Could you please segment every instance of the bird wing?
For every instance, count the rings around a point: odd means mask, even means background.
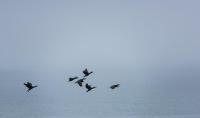
[[[82,87],[82,82],[78,82],[78,85]]]
[[[71,81],[74,79],[70,78],[67,80]]]
[[[115,87],[115,85],[110,86],[111,89],[114,89]]]
[[[29,86],[25,83],[23,84],[27,87]]]
[[[75,78],[74,76],[74,79],[78,79],[77,75]]]
[[[83,80],[80,79],[75,82],[75,83],[79,83]]]
[[[91,89],[91,86],[87,84],[84,86],[88,89]]]
[[[28,82],[27,83],[28,86],[32,86],[32,83]]]
[[[82,87],[82,80],[80,79],[75,82],[76,83],[80,86]]]
[[[89,73],[88,72],[87,68],[82,72],[85,74]]]
[[[28,88],[28,92],[30,90],[32,86],[31,87],[32,83],[30,86],[30,83],[26,82],[28,83],[24,83],[24,85]]]
[[[33,88],[39,87],[37,86],[33,86]]]

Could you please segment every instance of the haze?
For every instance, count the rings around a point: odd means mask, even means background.
[[[174,116],[189,117],[199,117],[200,111],[199,97],[198,93],[200,81],[200,57],[199,53],[200,47],[200,22],[199,8],[200,2],[196,0],[170,0],[166,1],[152,0],[101,0],[97,1],[91,0],[36,0],[32,1],[22,0],[0,0],[0,81],[0,116],[10,118],[15,116],[21,118],[28,116],[43,118],[50,117],[60,118],[68,116],[72,117],[102,117],[102,113],[107,117],[146,117],[170,117],[177,118]],[[68,77],[77,76],[83,77],[82,70],[87,68],[95,73],[88,77],[88,83],[97,86],[95,90],[87,94],[84,89],[66,81]],[[26,81],[30,81],[39,86],[28,94],[23,84]],[[115,91],[110,91],[109,86],[120,82],[120,88]],[[74,111],[85,110],[79,114]],[[73,103],[80,106],[78,108],[74,107]],[[43,109],[38,111],[37,107]],[[98,108],[96,111],[92,108]],[[85,108],[88,104],[90,107]]]

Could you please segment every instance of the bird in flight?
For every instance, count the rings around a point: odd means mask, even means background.
[[[87,68],[84,70],[83,71],[84,77],[86,77],[93,73],[93,71],[89,72],[87,69]]]
[[[28,82],[23,84],[28,88],[27,92],[28,92],[34,88],[39,86],[33,86],[32,83]]]
[[[87,90],[86,92],[88,92],[93,89],[97,87],[93,87],[90,85],[87,84],[87,82],[85,86]]]
[[[77,77],[77,75],[76,77],[70,77],[68,81],[69,81],[69,82],[74,80],[79,78]]]
[[[120,86],[120,84],[116,84],[109,87],[112,89],[114,89]]]
[[[76,83],[81,87],[82,87],[82,84],[86,78],[82,78],[84,79],[80,79],[75,82]]]

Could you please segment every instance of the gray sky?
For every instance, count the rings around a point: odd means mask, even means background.
[[[200,2],[197,0],[169,0],[165,1],[157,0],[86,0],[34,0],[30,1],[24,0],[0,0],[0,7],[0,69],[1,89],[0,91],[3,96],[8,96],[9,92],[18,95],[23,90],[23,86],[14,92],[6,86],[12,82],[13,88],[17,87],[25,81],[31,81],[41,85],[42,94],[50,90],[62,93],[66,90],[63,90],[67,83],[63,83],[67,77],[76,75],[81,76],[82,70],[87,67],[95,73],[90,77],[97,79],[89,81],[100,87],[108,86],[113,83],[122,83],[122,90],[118,93],[128,95],[128,96],[120,98],[122,99],[131,96],[130,91],[149,93],[149,90],[155,90],[159,89],[162,93],[168,92],[169,93],[173,92],[172,88],[178,88],[183,91],[192,89],[188,94],[198,89],[199,81],[200,58],[199,54],[200,46],[200,20],[199,9]],[[76,95],[71,92],[72,96],[72,100]],[[99,90],[101,96],[104,91]],[[68,86],[67,92],[71,91]],[[4,92],[7,89],[8,93]]]
[[[136,68],[154,66],[197,66],[199,61],[198,51],[199,49],[199,20],[198,9],[199,2],[195,1],[165,1],[154,0],[150,2],[145,0],[125,1],[116,0],[110,1],[58,1],[8,1],[1,0],[1,41],[0,45],[1,49],[1,62],[0,60],[1,69],[25,70],[54,69],[89,66],[107,68],[115,66],[118,67],[132,67]]]

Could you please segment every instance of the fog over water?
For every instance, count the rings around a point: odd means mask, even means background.
[[[158,118],[200,118],[200,97],[199,93],[200,87],[200,57],[199,53],[200,47],[200,20],[199,9],[200,2],[196,0],[170,0],[166,1],[152,0],[84,0],[36,0],[32,1],[22,0],[0,0],[0,7],[0,97],[0,117],[5,118],[64,118],[68,117],[73,118]],[[85,88],[81,88],[73,82],[68,83],[68,77],[78,76],[83,77],[82,71],[86,68],[94,73],[89,76],[86,82],[98,88],[87,93]],[[28,93],[23,83],[29,81],[39,86]],[[109,85],[121,83],[119,89],[111,90]]]

